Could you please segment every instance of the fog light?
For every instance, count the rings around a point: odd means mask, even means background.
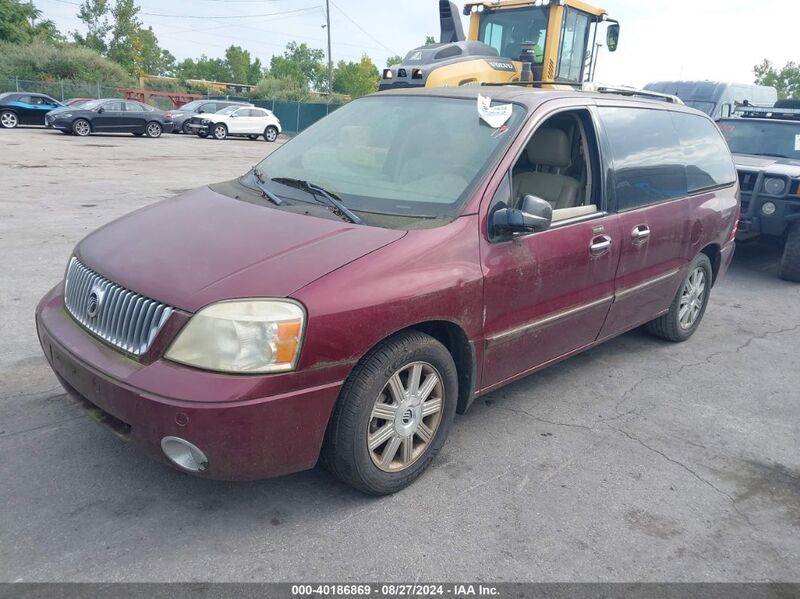
[[[192,472],[203,472],[207,467],[208,461],[205,455],[201,450],[191,443],[178,437],[168,436],[161,439],[161,446],[162,450],[169,460],[182,469]]]
[[[776,212],[776,205],[772,202],[766,202],[762,205],[761,210],[764,215],[769,216]]]

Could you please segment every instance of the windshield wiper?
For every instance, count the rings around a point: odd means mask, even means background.
[[[329,207],[331,211],[355,224],[363,224],[363,220],[357,215],[349,209],[332,193],[317,185],[304,180],[281,177],[270,179],[275,182],[304,190],[311,194],[318,203]],[[320,200],[318,196],[321,196],[325,201]]]
[[[266,182],[261,172],[255,167],[250,171],[253,173],[253,177],[259,190],[262,194],[262,196],[274,204],[280,206],[284,204],[284,201],[268,189],[265,184]]]

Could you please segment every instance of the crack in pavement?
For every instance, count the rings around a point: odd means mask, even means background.
[[[723,350],[711,353],[701,361],[691,363],[687,364],[683,364],[674,371],[669,371],[661,375],[654,377],[648,375],[644,375],[638,380],[627,390],[623,394],[621,398],[614,407],[614,412],[619,414],[620,406],[626,402],[640,385],[647,381],[657,382],[671,378],[680,374],[686,369],[711,363],[714,359],[724,355],[734,355],[747,348],[756,340],[762,340],[774,335],[796,332],[800,329],[800,324],[790,327],[772,331],[767,331],[760,334],[754,334],[733,350]]]

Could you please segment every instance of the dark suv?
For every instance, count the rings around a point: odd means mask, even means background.
[[[419,476],[442,448],[456,413],[466,411],[475,398],[644,324],[658,337],[677,342],[689,339],[701,323],[713,287],[730,264],[739,203],[735,167],[720,131],[708,116],[678,104],[573,91],[461,87],[390,91],[355,100],[288,141],[244,175],[143,208],[92,233],[75,247],[64,278],[40,302],[35,320],[44,354],[67,391],[121,436],[135,441],[149,454],[189,473],[216,479],[255,479],[312,468],[321,457],[335,475],[369,494],[395,493]]]
[[[772,108],[742,107],[738,109],[739,118],[724,119],[718,122],[734,156],[742,192],[742,210],[737,239],[745,240],[765,235],[779,240],[785,245],[779,269],[779,276],[787,280],[800,282],[800,108],[783,108],[778,105]]]

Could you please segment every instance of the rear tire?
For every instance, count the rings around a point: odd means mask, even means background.
[[[183,124],[182,128],[182,132],[187,135],[191,135],[191,130],[189,122],[188,121]]]
[[[800,223],[794,223],[789,229],[787,236],[781,261],[779,267],[779,277],[785,280],[795,282],[800,282]]]
[[[270,142],[275,142],[279,136],[278,129],[274,126],[268,126],[264,132],[264,137],[265,141]]]
[[[162,135],[163,129],[160,123],[153,121],[146,123],[145,132],[146,136],[150,138],[158,138]]]
[[[8,129],[15,128],[19,125],[19,121],[17,115],[12,111],[6,111],[0,112],[0,126]]]
[[[368,494],[381,495],[394,493],[408,486],[427,468],[445,441],[455,415],[458,392],[457,370],[451,355],[441,343],[428,335],[415,331],[408,331],[397,335],[374,348],[356,366],[343,387],[327,429],[322,455],[323,463],[340,480]]]
[[[700,253],[690,264],[685,277],[667,313],[647,324],[647,331],[656,336],[672,342],[682,342],[687,340],[694,334],[703,318],[709,300],[713,276],[713,272],[710,260],[705,254]]]
[[[196,134],[201,138],[205,138],[208,137],[208,133],[204,131],[200,131]]]
[[[217,124],[213,126],[212,133],[214,139],[218,140],[222,140],[226,139],[228,133],[227,128],[224,124]]]
[[[76,135],[82,137],[88,136],[91,132],[91,124],[87,120],[83,119],[76,119],[72,124],[72,132]]]

